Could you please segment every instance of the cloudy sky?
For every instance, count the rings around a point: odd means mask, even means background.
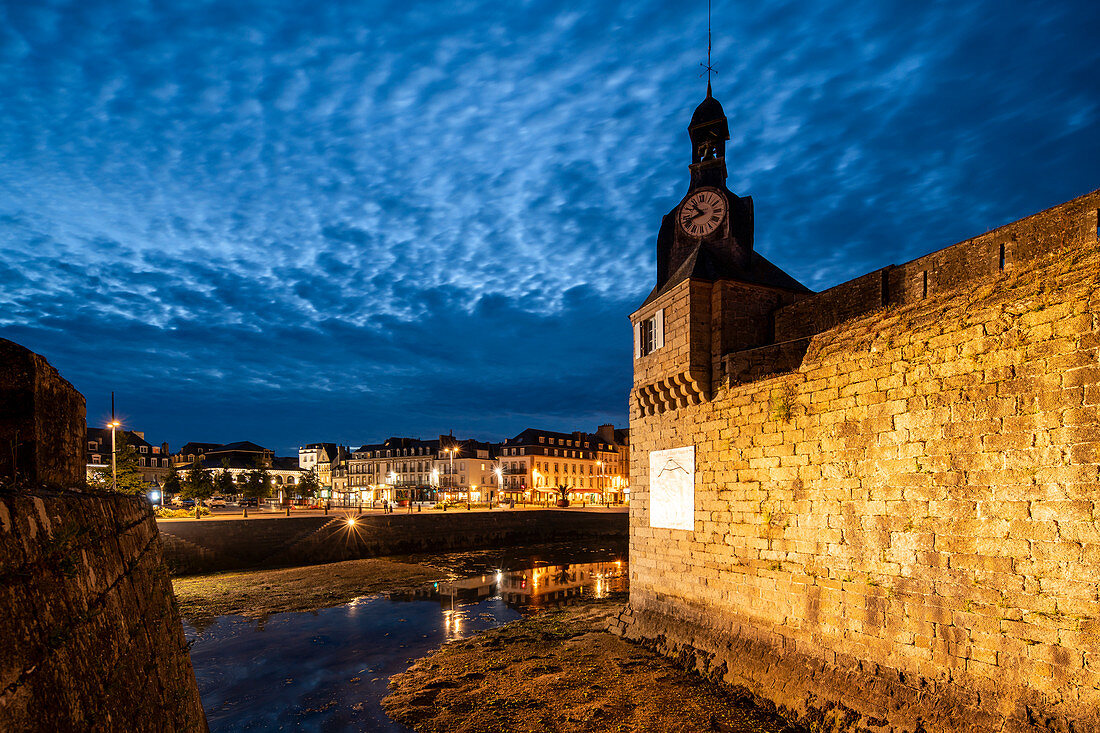
[[[254,440],[286,454],[311,441],[369,442],[397,434],[431,437],[445,431],[497,440],[530,426],[590,430],[603,421],[625,424],[631,366],[628,316],[653,284],[655,230],[687,184],[687,120],[706,90],[698,64],[706,58],[706,2],[417,1],[327,0],[0,0],[0,334],[44,354],[87,398],[90,424],[103,421],[113,389],[123,418],[157,442]],[[755,3],[716,0],[714,7],[715,92],[730,118],[729,187],[756,200],[757,249],[813,289],[825,288],[878,267],[907,260],[1100,187],[1100,4],[1094,0],[986,1],[793,0]]]

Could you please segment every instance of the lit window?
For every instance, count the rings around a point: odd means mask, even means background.
[[[653,316],[636,324],[634,328],[635,358],[645,356],[664,346],[664,312],[661,308]]]

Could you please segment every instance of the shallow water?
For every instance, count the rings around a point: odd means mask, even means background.
[[[389,720],[379,705],[387,690],[388,679],[445,642],[466,637],[519,618],[524,610],[572,601],[581,596],[600,596],[627,589],[627,563],[613,560],[565,565],[557,552],[553,565],[527,558],[507,565],[519,569],[486,572],[455,581],[435,583],[402,595],[373,595],[318,612],[275,614],[262,623],[237,616],[220,617],[201,631],[186,626],[199,689],[212,731],[262,731],[293,730],[320,731],[406,731],[404,727]],[[590,549],[576,554],[590,560]]]

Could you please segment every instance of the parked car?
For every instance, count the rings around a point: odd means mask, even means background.
[[[239,500],[239,506],[244,507],[258,507],[258,498],[250,498],[244,497]]]
[[[224,497],[218,496],[214,496],[204,502],[205,505],[209,507],[224,507],[226,504]]]
[[[177,497],[177,499],[173,501],[173,504],[179,507],[189,509],[194,508],[195,504],[194,499],[187,498],[181,499]]]

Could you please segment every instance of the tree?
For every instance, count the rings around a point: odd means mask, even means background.
[[[569,506],[568,496],[569,488],[565,485],[560,484],[555,487],[559,495],[558,503],[562,506]]]
[[[119,493],[135,495],[144,494],[151,488],[145,480],[138,462],[138,452],[129,442],[125,432],[118,431],[116,435],[116,455],[115,460],[117,475],[117,486],[115,490]],[[108,490],[112,490],[112,470],[108,459],[108,465],[101,469],[97,469],[93,476],[93,481],[100,486]]]
[[[182,497],[198,500],[206,499],[213,495],[214,487],[213,477],[210,470],[204,467],[202,457],[198,456],[190,468],[183,483],[181,493]]]
[[[315,468],[311,467],[302,478],[298,487],[299,493],[304,497],[312,498],[316,496],[320,490],[320,485],[317,477]]]
[[[222,469],[214,476],[214,493],[224,496],[225,495],[236,493],[233,477],[229,471],[229,463],[228,459],[223,459],[222,464]]]
[[[179,494],[182,488],[179,473],[174,462],[170,464],[169,473],[164,482],[162,491],[166,494]]]
[[[245,481],[242,492],[246,498],[264,499],[271,494],[271,480],[270,475],[264,467],[260,466],[245,474]]]

